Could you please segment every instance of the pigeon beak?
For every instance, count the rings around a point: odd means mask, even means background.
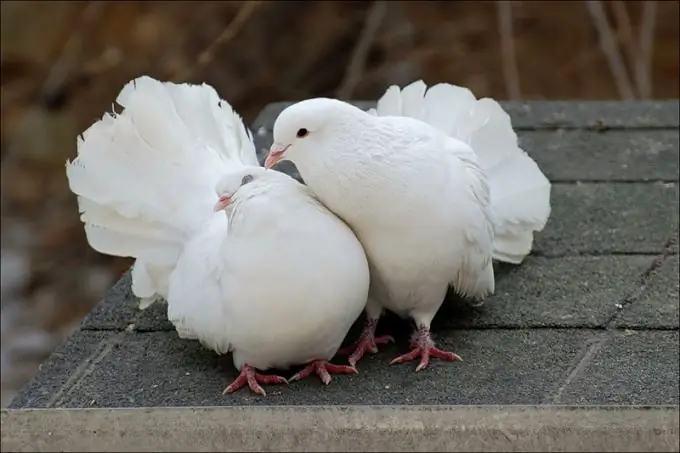
[[[286,150],[287,150],[289,146],[284,146],[274,143],[271,147],[268,155],[265,160],[265,168],[270,169],[276,164],[284,158],[284,154]]]
[[[221,195],[218,200],[214,207],[214,212],[217,212],[224,209],[230,205],[232,201],[232,197],[230,196],[225,195]]]

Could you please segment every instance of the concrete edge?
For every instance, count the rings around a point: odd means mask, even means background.
[[[678,406],[658,407],[594,407],[452,406],[316,406],[280,407],[214,407],[103,409],[22,409],[1,411],[2,451],[28,452],[57,451],[304,451],[525,451],[599,451],[644,451],[649,452],[680,451]]]

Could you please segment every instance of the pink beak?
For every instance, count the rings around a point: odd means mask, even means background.
[[[230,205],[232,200],[231,201],[231,196],[221,195],[223,196],[220,196],[217,202],[214,207],[214,212],[217,212],[224,209]]]
[[[288,147],[289,146],[285,146],[279,145],[275,143],[271,147],[269,152],[265,160],[265,165],[264,163],[265,168],[270,169],[276,164],[284,158],[284,154]]]

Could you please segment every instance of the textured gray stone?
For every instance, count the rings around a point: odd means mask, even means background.
[[[542,131],[525,131],[518,133],[520,146],[531,155],[548,178],[552,181],[640,181],[652,180],[678,181],[679,135],[677,130],[642,131],[628,130],[615,130],[604,133],[580,130]]]
[[[133,295],[131,288],[131,276],[128,270],[112,288],[108,290],[104,297],[83,320],[79,328],[86,330],[123,330],[130,324],[140,315],[137,307],[137,303]]]
[[[603,130],[611,128],[624,128],[628,129],[641,128],[650,129],[669,128],[678,128],[680,124],[679,105],[676,99],[666,101],[637,101],[633,102],[611,101],[518,101],[500,102],[501,106],[510,114],[514,128],[520,129],[555,128],[573,128]],[[271,130],[274,120],[282,110],[293,102],[277,102],[268,105],[255,120],[253,128],[265,127]],[[352,101],[358,108],[367,109],[375,106],[375,101]]]
[[[565,387],[558,402],[569,404],[656,405],[679,405],[679,363],[680,349],[678,344],[679,336],[677,331],[635,331],[631,330],[618,333],[600,347],[596,346],[581,372]]]
[[[130,287],[131,277],[127,271],[121,278],[106,294],[102,301],[98,303],[82,322],[80,328],[84,330],[116,330],[133,329],[139,331],[161,331],[174,330],[173,326],[167,319],[167,307],[163,300],[142,311],[138,307],[138,300],[134,295]]]
[[[537,234],[533,250],[551,256],[564,254],[595,253],[661,253],[668,236],[678,228],[678,183],[659,183],[637,184],[615,183],[607,184],[583,183],[581,184],[557,184],[553,185],[551,201],[552,209],[550,218],[544,230]]]
[[[108,291],[103,300],[98,303],[82,322],[80,328],[84,330],[116,330],[133,329],[137,331],[171,331],[175,328],[167,319],[167,305],[162,301],[156,303],[144,310],[138,309],[138,300],[132,292],[130,287],[131,279],[130,273],[126,272],[116,284]]]
[[[68,398],[68,391],[73,389],[78,378],[98,365],[96,358],[102,353],[106,354],[106,347],[117,334],[111,331],[77,331],[60,345],[40,367],[36,375],[11,402],[10,407],[50,407],[60,404],[64,398]]]
[[[650,279],[641,295],[637,299],[633,300],[629,306],[625,307],[624,312],[617,320],[617,326],[625,328],[679,328],[680,311],[679,306],[679,255],[672,255],[667,260],[656,275]]]
[[[636,286],[640,276],[650,265],[652,258],[648,256],[567,257],[559,259],[530,256],[519,266],[502,266],[496,273],[496,290],[480,310],[469,310],[465,304],[455,304],[455,300],[448,302],[436,317],[434,326],[438,328],[465,327],[471,328],[586,327],[604,327],[617,311],[617,307]]]
[[[48,363],[36,378],[44,392],[52,394],[57,392],[68,397],[54,401],[53,407],[128,407],[173,406],[375,404],[540,404],[554,393],[593,335],[590,330],[498,330],[452,331],[437,335],[441,347],[453,349],[465,358],[464,362],[449,363],[433,360],[427,372],[415,373],[413,364],[389,366],[389,360],[404,350],[405,344],[394,345],[360,363],[358,375],[335,376],[327,388],[315,377],[285,386],[264,386],[268,397],[260,398],[245,388],[227,396],[221,396],[222,389],[237,376],[229,355],[220,358],[194,341],[180,340],[175,332],[136,333],[120,331],[114,339],[108,337],[94,338],[90,332],[79,332],[61,350],[65,356],[71,355],[71,348],[81,349],[84,343],[95,352],[85,361],[91,365],[86,372],[69,371],[71,377],[66,384],[50,379],[55,372]],[[47,399],[21,398],[12,402],[12,407],[47,407]]]

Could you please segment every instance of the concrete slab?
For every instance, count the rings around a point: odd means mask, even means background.
[[[552,209],[551,216],[544,230],[537,234],[533,250],[548,256],[559,256],[565,254],[657,253],[662,252],[667,239],[678,227],[678,183],[658,183],[638,184],[610,183],[604,184],[585,183],[581,184],[554,184],[551,199]]]
[[[647,284],[645,289],[639,297],[626,307],[624,313],[618,317],[616,325],[623,328],[651,328],[678,329],[680,316],[679,287],[679,255],[673,255],[668,258],[659,271]]]
[[[475,330],[438,332],[436,336],[440,346],[455,351],[464,357],[465,362],[445,363],[434,360],[426,372],[416,373],[413,364],[389,366],[389,361],[405,349],[403,341],[360,363],[358,375],[334,377],[330,385],[325,387],[318,378],[292,383],[288,386],[266,386],[267,396],[263,398],[244,390],[222,397],[222,391],[237,375],[230,356],[219,357],[196,342],[180,340],[175,332],[134,333],[121,332],[112,337],[94,338],[90,332],[79,332],[60,352],[67,357],[71,349],[99,342],[90,356],[82,360],[83,365],[77,366],[66,383],[52,381],[50,377],[55,372],[48,363],[37,376],[34,386],[47,394],[60,394],[59,398],[20,398],[12,402],[11,408],[78,407],[145,407],[168,406],[279,405],[352,405],[505,404],[539,404],[551,398],[573,366],[588,347],[596,332],[578,329],[560,330]]]
[[[538,102],[506,103],[525,146],[553,180],[553,213],[545,231],[536,235],[535,252],[520,266],[497,265],[497,294],[476,310],[451,297],[433,323],[434,336],[440,346],[460,353],[466,360],[460,364],[434,361],[426,372],[414,373],[414,364],[387,366],[392,357],[405,351],[410,326],[393,316],[384,316],[378,331],[394,333],[398,342],[361,362],[358,375],[336,377],[328,388],[315,379],[284,386],[267,386],[267,398],[256,397],[246,390],[224,397],[220,392],[236,374],[229,356],[219,358],[196,342],[179,340],[168,321],[162,303],[140,313],[125,276],[83,322],[81,329],[59,348],[10,406],[24,410],[2,412],[2,451],[89,450],[243,451],[255,449],[277,451],[563,451],[678,451],[678,322],[677,245],[667,245],[667,239],[678,232],[678,102]],[[547,405],[561,404],[630,406],[629,413],[596,409],[592,412],[519,410],[516,405]],[[260,150],[269,146],[272,121],[281,104],[266,108],[253,129]],[[670,250],[671,254],[655,276],[642,278],[649,266]],[[659,411],[638,409],[632,405],[672,405]],[[94,411],[87,408],[144,408]],[[465,409],[468,404],[494,406]],[[50,408],[36,412],[24,408]]]
[[[591,452],[614,451],[647,452],[678,451],[678,408],[597,408],[473,407],[353,407],[301,407],[293,409],[282,407],[43,410],[2,411],[2,451],[31,452],[54,451],[235,451],[318,451],[491,452]]]
[[[680,373],[679,364],[680,349],[679,344],[679,335],[677,331],[637,331],[631,330],[609,335],[603,343],[595,343],[572,378],[565,387],[555,402],[578,405],[591,404],[636,405],[678,405],[680,394],[678,377]]]

